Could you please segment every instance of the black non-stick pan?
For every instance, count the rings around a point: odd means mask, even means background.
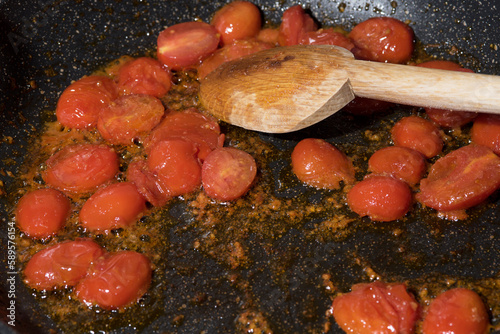
[[[438,218],[434,211],[417,209],[402,222],[375,225],[364,219],[357,219],[345,228],[318,236],[315,232],[322,222],[336,217],[312,215],[287,227],[283,221],[269,222],[264,230],[250,230],[243,240],[248,262],[234,268],[210,254],[210,249],[196,250],[192,244],[207,232],[207,228],[196,224],[185,203],[179,200],[165,212],[165,227],[161,230],[169,243],[155,272],[151,291],[134,311],[108,313],[83,311],[79,316],[71,312],[56,319],[48,316],[45,302],[53,297],[34,293],[23,284],[19,265],[10,268],[8,250],[11,233],[12,209],[17,199],[18,176],[23,170],[23,164],[34,152],[29,150],[30,144],[43,128],[43,123],[54,119],[53,113],[59,94],[69,83],[123,55],[141,56],[154,49],[158,33],[168,25],[198,19],[208,22],[212,14],[225,3],[219,1],[161,0],[67,0],[51,1],[0,0],[0,121],[1,238],[2,268],[0,272],[0,333],[104,332],[121,333],[230,333],[244,330],[242,323],[265,326],[276,333],[341,332],[331,317],[325,316],[335,292],[329,293],[324,280],[330,280],[339,292],[347,292],[352,284],[370,280],[368,268],[385,280],[407,282],[420,299],[423,286],[429,286],[430,295],[446,286],[464,285],[477,289],[491,310],[491,322],[498,329],[500,325],[500,200],[498,192],[471,213],[467,221],[452,222]],[[279,24],[283,10],[300,3],[323,25],[340,25],[348,29],[358,22],[374,16],[390,16],[408,22],[416,34],[420,51],[441,59],[453,60],[478,72],[500,75],[500,4],[497,0],[467,1],[312,0],[305,2],[257,0],[256,4],[262,9],[265,20],[271,24]],[[414,109],[402,108],[372,118],[356,117],[340,112],[311,129],[279,136],[241,132],[225,125],[221,126],[235,142],[247,136],[253,137],[275,153],[259,159],[265,179],[271,180],[270,195],[284,201],[295,201],[300,206],[313,206],[332,194],[303,187],[290,176],[288,156],[294,145],[304,137],[321,137],[350,152],[373,152],[376,144],[366,140],[366,130],[384,133],[384,128],[406,113],[419,112]],[[222,223],[214,227],[220,235],[229,234],[234,225]],[[230,244],[232,240],[223,240],[213,247]]]

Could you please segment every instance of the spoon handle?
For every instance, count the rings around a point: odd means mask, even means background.
[[[381,63],[348,59],[344,58],[342,61],[355,94],[357,96],[382,100],[409,105],[463,111],[473,111],[500,114],[500,76],[442,70],[432,69],[414,66]]]

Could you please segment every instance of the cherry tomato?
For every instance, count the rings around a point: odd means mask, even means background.
[[[256,39],[265,43],[268,43],[274,46],[278,45],[279,33],[279,29],[273,28],[265,28],[260,30],[258,35],[257,35]]]
[[[207,157],[202,166],[202,183],[205,192],[209,197],[223,201],[230,201],[241,197],[248,191],[254,180],[256,175],[257,169],[256,163],[253,157],[249,154],[239,149],[227,147],[222,147],[211,152]]]
[[[471,131],[471,138],[474,143],[488,147],[494,151],[498,155],[500,155],[500,116],[498,115],[480,114],[474,122]]]
[[[292,164],[292,170],[299,180],[309,185],[319,188],[334,189],[339,189],[341,180],[347,184],[355,182],[355,171],[352,163],[342,152],[332,145],[321,139],[306,138],[300,141],[294,149],[291,156]]]
[[[151,277],[152,273],[151,264],[148,258],[142,254],[131,251],[121,251],[114,253],[110,253],[96,261],[90,269],[89,273],[76,287],[75,292],[78,299],[88,306],[97,305],[104,309],[117,309],[125,307],[138,301],[146,292],[151,282]]]
[[[221,135],[219,125],[216,119],[209,115],[202,114],[192,107],[184,111],[178,112],[170,112],[158,126],[153,130],[145,141],[145,145],[148,150],[160,141],[171,139],[182,139],[186,141],[190,141],[194,143],[197,149],[197,157],[203,161],[208,154],[216,148],[222,146],[224,139],[224,135]]]
[[[171,74],[169,70],[161,65],[161,64],[158,60],[148,57],[141,57],[126,63],[119,69],[118,76],[118,90],[123,94],[144,94],[157,97],[161,97],[165,95],[171,87]]]
[[[426,171],[426,165],[425,158],[417,151],[406,147],[390,146],[381,149],[377,151],[369,158],[368,165],[369,172],[370,171],[377,174],[388,174],[404,181],[411,186],[413,186],[417,184],[423,176]]]
[[[316,31],[312,31],[304,33],[300,38],[299,44],[308,45],[333,45],[342,47],[348,50],[353,50],[354,46],[353,42],[347,37],[343,34],[334,30],[333,28],[328,28],[324,29],[320,29]]]
[[[142,136],[152,130],[155,126],[159,124],[165,112],[163,104],[158,98],[148,95],[135,95],[127,95],[119,97],[108,106],[102,110],[98,120],[97,127],[102,137],[107,141],[113,144],[120,144],[129,145]]]
[[[146,161],[140,160],[139,161],[135,161],[129,164],[126,175],[127,180],[135,184],[138,190],[145,199],[152,205],[157,207],[165,205],[168,201],[174,197],[170,190],[165,187],[156,176],[154,173],[149,170]]]
[[[196,156],[197,150],[195,146],[192,142],[179,139],[172,139],[159,142],[152,148],[148,157],[147,162],[149,170],[153,172],[158,178],[158,182],[173,196],[183,195],[193,191],[200,187],[201,183],[201,165]]]
[[[414,48],[414,34],[412,29],[406,24],[394,18],[386,17],[375,17],[364,21],[356,25],[348,35],[352,40],[355,46],[352,51],[356,58],[366,60],[394,63],[405,63],[409,61],[412,56]]]
[[[63,125],[70,128],[83,129],[96,127],[97,119],[101,109],[108,104],[118,96],[117,88],[115,82],[108,77],[100,76],[87,76],[73,83],[65,89],[59,98],[56,109],[57,120]]]
[[[369,334],[376,333],[391,333],[408,334],[412,333],[419,315],[419,306],[413,296],[408,293],[404,284],[387,284],[379,282],[357,284],[352,287],[352,291],[336,298],[333,303],[333,315],[338,325],[347,333]]]
[[[159,34],[157,42],[157,57],[160,62],[173,70],[178,70],[190,67],[198,64],[216,50],[219,44],[220,37],[215,27],[203,22],[185,22],[168,27]]]
[[[371,115],[375,113],[387,111],[390,108],[394,106],[394,103],[378,100],[366,98],[359,97],[355,97],[352,101],[347,104],[342,110],[354,115]]]
[[[120,182],[108,186],[99,190],[90,197],[81,208],[79,215],[80,224],[90,231],[108,231],[115,228],[128,227],[136,221],[146,209],[145,199],[139,192],[134,184],[129,182]]]
[[[391,130],[392,138],[394,145],[411,148],[423,154],[426,158],[430,158],[436,156],[442,151],[443,143],[439,130],[433,123],[418,116],[409,116],[403,118],[396,123]]]
[[[317,31],[317,25],[311,16],[305,12],[305,11],[300,5],[296,5],[287,9],[283,14],[281,23],[279,29],[278,43],[282,46],[286,46],[297,45],[301,41],[303,34],[313,31]]]
[[[215,13],[211,21],[212,24],[220,35],[221,45],[225,45],[234,41],[256,36],[259,32],[262,24],[261,13],[257,6],[250,2],[246,1],[234,1],[225,5]]]
[[[74,193],[85,193],[94,190],[100,185],[110,180],[115,176],[119,169],[119,164],[118,157],[114,150],[108,146],[95,144],[76,144],[65,147],[57,152],[46,161],[46,170],[42,173],[42,177],[46,184],[62,191]]]
[[[21,231],[31,238],[36,238],[43,239],[55,234],[63,227],[69,215],[71,207],[70,200],[62,193],[54,189],[47,188],[35,190],[24,195],[19,201],[16,210],[16,219],[17,225]]]
[[[391,221],[403,218],[410,208],[412,201],[412,195],[409,186],[404,182],[390,176],[380,175],[371,175],[355,185],[351,189],[348,193],[347,198],[347,202],[351,210],[361,216],[367,216],[373,221]]]
[[[489,323],[487,310],[483,302],[478,294],[471,290],[463,288],[456,288],[444,292],[434,299],[427,310],[422,326],[422,330],[423,334],[482,334],[486,333]]]
[[[28,262],[24,270],[24,280],[26,284],[32,288],[39,290],[51,290],[60,287],[76,285],[86,274],[91,264],[105,253],[104,249],[90,239],[78,239],[80,240],[62,242],[44,249],[36,253]]]
[[[225,45],[203,61],[198,68],[198,77],[202,79],[211,72],[224,63],[244,56],[273,47],[272,45],[255,39],[248,39],[246,40],[237,40]]]
[[[420,192],[416,197],[418,201],[430,207],[440,211],[450,211],[467,209],[482,202],[490,195],[500,187],[500,158],[488,148],[480,145],[471,144],[460,148],[450,153],[439,159],[432,165],[427,178],[422,179],[420,185]]]
[[[455,111],[433,108],[425,108],[426,113],[431,120],[440,126],[450,128],[460,127],[472,121],[478,115],[474,112],[462,111]],[[418,64],[417,66],[422,67],[438,69],[457,71],[468,72],[474,72],[471,70],[462,68],[459,64],[449,61],[439,60],[430,61]]]

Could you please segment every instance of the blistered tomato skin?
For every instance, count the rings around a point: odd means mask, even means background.
[[[219,44],[220,36],[215,27],[203,22],[186,22],[171,26],[161,32],[158,37],[157,42],[157,54],[158,60],[172,70],[179,70],[197,65],[216,50]]]
[[[457,288],[447,291],[439,295],[431,303],[425,314],[422,326],[422,334],[486,334],[489,324],[489,317],[485,306],[479,295],[471,290],[463,288]]]
[[[349,191],[347,197],[347,201],[349,208],[360,216],[367,216],[373,221],[391,221],[403,218],[410,208],[412,201],[412,195],[409,186],[404,182],[391,176],[379,175],[370,175],[352,187]]]
[[[48,185],[64,192],[73,193],[86,193],[94,190],[100,185],[110,180],[115,176],[119,169],[119,160],[115,151],[108,146],[95,144],[75,144],[63,148],[47,160],[46,165],[46,169],[42,174],[42,178]]]
[[[89,239],[81,239],[79,240],[62,242],[44,249],[36,253],[28,262],[24,270],[24,280],[26,284],[32,288],[39,290],[50,290],[62,287],[76,285],[86,274],[92,263],[102,256],[105,252],[98,244]]]
[[[288,46],[295,45],[299,44],[302,40],[304,34],[310,32],[317,30],[317,25],[314,21],[311,16],[307,14],[303,8],[299,5],[295,5],[287,9],[283,14],[281,23],[279,29],[278,41],[279,45],[284,46]]]
[[[170,71],[161,64],[158,60],[148,57],[141,57],[125,63],[119,70],[118,75],[118,90],[120,94],[141,94],[150,95],[156,97],[163,97],[170,89],[172,84]]]
[[[495,191],[500,187],[500,158],[491,149],[480,145],[470,144],[470,145],[462,147],[438,159],[431,167],[428,176],[420,181],[420,193],[416,194],[416,199],[423,204],[439,211],[450,211],[467,209],[482,202]]]
[[[444,144],[437,126],[427,120],[417,116],[409,116],[403,118],[396,123],[391,130],[392,139],[395,145],[410,148],[420,152],[427,158],[431,158],[441,153]]]
[[[341,180],[347,184],[355,182],[355,172],[352,162],[338,149],[329,143],[321,139],[307,138],[300,141],[294,149],[291,156],[292,164],[292,170],[299,180],[309,185],[317,188],[334,189],[339,189]]]
[[[75,292],[78,299],[88,306],[92,306],[96,305],[104,309],[110,310],[117,309],[128,306],[138,301],[146,292],[151,282],[151,277],[152,273],[151,264],[148,258],[142,254],[131,251],[121,251],[119,252],[106,254],[93,264],[89,271],[89,274],[75,287]]]
[[[262,23],[261,14],[259,8],[251,2],[245,1],[233,1],[223,7],[214,14],[211,23],[216,29],[220,35],[221,45],[225,45],[234,41],[252,37],[254,37],[259,33]]]
[[[71,208],[71,204],[69,199],[64,194],[57,190],[49,188],[35,190],[26,194],[20,199],[16,208],[16,219],[17,225],[21,231],[31,238],[44,239],[56,234],[64,225],[69,215]]]
[[[129,182],[120,182],[108,186],[99,190],[88,199],[80,210],[79,217],[81,225],[90,231],[101,231],[108,232],[112,229],[119,228],[126,228],[134,223],[146,209],[146,202],[143,196],[139,192],[134,184]]]
[[[388,333],[408,334],[412,333],[419,315],[419,306],[413,296],[408,293],[404,284],[387,284],[380,282],[363,283],[352,286],[352,291],[336,298],[333,303],[333,315],[337,324],[347,333],[368,334],[379,333],[383,334]]]
[[[397,63],[403,64],[410,60],[414,49],[414,34],[412,29],[406,24],[396,19],[388,17],[375,17],[364,21],[356,25],[351,31],[348,36],[353,40],[355,46],[352,50],[353,54],[359,59],[382,62]]]
[[[342,33],[336,31],[332,28],[327,28],[325,29],[320,29],[316,31],[312,31],[304,33],[300,38],[299,44],[306,45],[333,45],[342,47],[350,51],[355,47],[352,41]]]
[[[207,157],[202,166],[202,183],[205,192],[209,197],[223,201],[230,201],[241,197],[249,190],[256,176],[257,170],[257,166],[253,157],[249,154],[239,149],[227,147],[223,147],[212,151]]]
[[[58,121],[63,125],[69,128],[82,129],[90,129],[96,126],[100,110],[114,100],[118,95],[116,84],[112,79],[104,76],[97,76],[93,75],[80,79],[69,86],[65,89],[59,98],[56,109],[56,116]]]
[[[493,150],[496,154],[500,156],[500,115],[481,114],[475,120],[472,127],[471,132],[471,139],[474,143],[485,146]]]

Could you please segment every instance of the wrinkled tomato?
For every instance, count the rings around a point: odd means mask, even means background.
[[[118,71],[118,89],[121,94],[144,94],[158,97],[162,97],[169,91],[172,84],[170,71],[161,64],[158,60],[148,57],[140,57],[124,64]]]
[[[282,17],[282,21],[279,28],[279,32],[278,41],[279,45],[284,46],[288,46],[295,45],[299,44],[304,34],[310,32],[317,30],[317,25],[311,16],[305,12],[305,11],[300,5],[296,5],[289,8],[283,13]]]
[[[168,201],[174,197],[170,190],[164,186],[154,173],[149,170],[146,161],[140,159],[139,161],[135,161],[129,164],[126,174],[126,179],[135,184],[138,190],[145,199],[153,206],[164,206]]]
[[[300,36],[299,44],[306,45],[333,45],[342,47],[348,50],[353,50],[354,46],[353,42],[347,37],[343,34],[334,30],[333,28],[328,28],[324,29],[320,29],[316,31],[312,31],[306,32]]]
[[[427,159],[435,156],[441,152],[444,144],[437,126],[427,120],[417,116],[409,116],[401,119],[394,125],[391,131],[392,138],[394,145],[411,148],[423,154]]]

